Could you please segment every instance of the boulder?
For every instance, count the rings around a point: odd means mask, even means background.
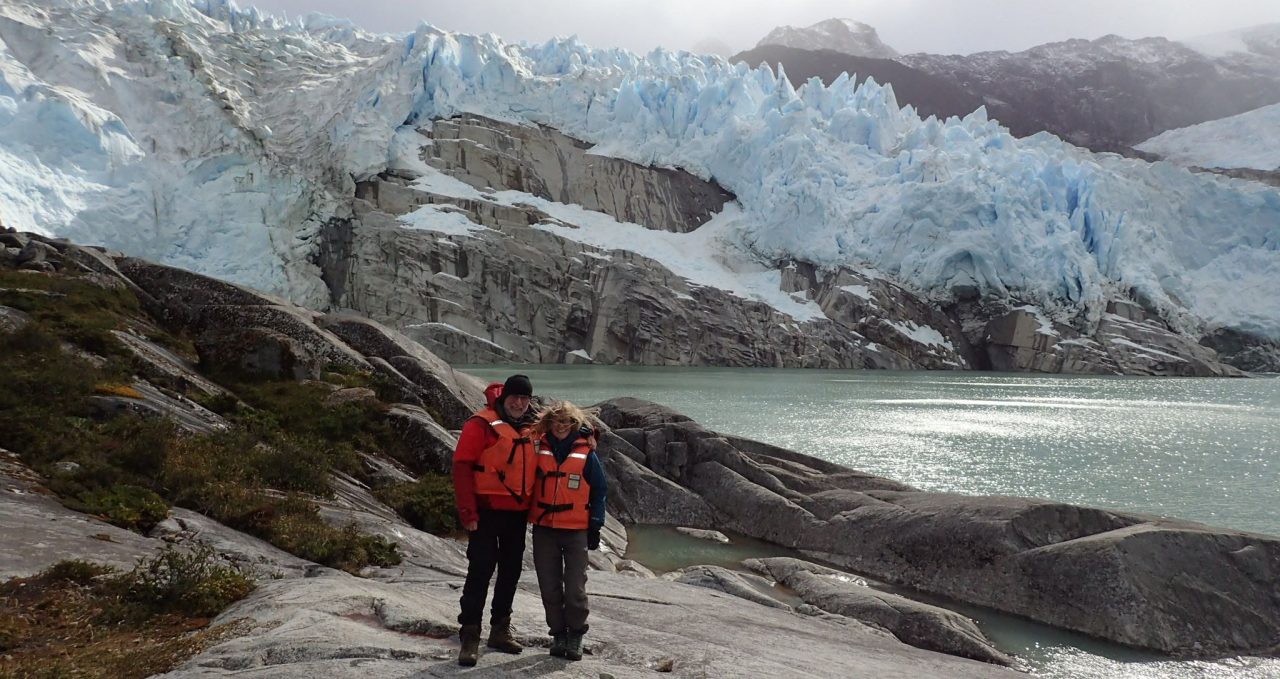
[[[1280,635],[1280,539],[1173,520],[1075,506],[1032,499],[872,491],[874,501],[834,516],[824,530],[810,533],[802,546],[827,561],[896,583],[1031,618],[1038,621],[1132,646],[1190,658],[1272,652]]]
[[[228,430],[231,426],[225,419],[191,400],[176,393],[168,393],[143,380],[135,380],[125,389],[104,389],[88,399],[96,415],[103,418],[112,418],[127,414],[164,418],[175,424],[179,429],[196,434],[215,434]]]
[[[479,379],[456,370],[416,342],[398,332],[366,318],[351,314],[333,313],[319,318],[319,325],[343,340],[351,347],[368,358],[382,359],[421,390],[420,397],[433,410],[438,412],[444,425],[452,429],[460,429],[465,420],[484,406],[483,384]]]
[[[325,362],[291,337],[268,327],[239,327],[234,325],[224,328],[212,328],[197,338],[195,345],[203,372],[242,375],[257,378],[299,380],[318,379],[323,371]]]
[[[387,411],[387,418],[393,431],[397,433],[413,453],[413,458],[399,461],[405,464],[416,474],[428,472],[443,474],[451,473],[452,466],[452,456],[457,444],[457,437],[438,424],[427,411],[422,408],[406,404],[395,404]]]
[[[147,338],[134,333],[114,330],[110,332],[132,356],[134,366],[145,379],[154,384],[185,393],[196,392],[209,396],[220,396],[229,395],[228,391],[203,376],[186,360]]]
[[[6,334],[15,332],[26,326],[30,321],[30,316],[21,310],[1,305],[0,306],[0,333]]]
[[[764,606],[789,610],[791,607],[766,593],[771,589],[771,583],[757,575],[735,572],[720,566],[699,565],[686,568],[668,575],[668,579],[678,583],[711,589],[744,599]]]
[[[724,544],[728,544],[732,541],[720,531],[712,530],[699,529],[687,527],[676,527],[677,532],[694,538]]]
[[[842,572],[796,559],[781,557],[747,560],[743,565],[767,575],[794,592],[806,603],[828,612],[846,616],[885,629],[903,642],[917,647],[1005,666],[1013,665],[1011,657],[997,649],[972,620],[952,611],[873,589]]]

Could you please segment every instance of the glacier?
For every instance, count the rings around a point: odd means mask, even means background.
[[[1280,135],[1275,134],[1280,128],[1280,104],[1273,104],[1230,117],[1166,131],[1137,145],[1138,150],[1155,154],[1166,160],[1180,164],[1208,168],[1247,168],[1265,171],[1280,171]]]
[[[592,153],[684,169],[733,191],[738,203],[713,240],[775,268],[790,260],[873,271],[941,302],[959,286],[1037,306],[1052,318],[1088,330],[1103,316],[1108,298],[1138,298],[1179,331],[1194,335],[1223,327],[1280,340],[1280,192],[1263,185],[1190,173],[1174,165],[1089,153],[1045,133],[1018,140],[981,109],[963,118],[923,119],[910,107],[899,107],[891,86],[846,78],[793,88],[783,73],[688,53],[656,50],[646,55],[592,48],[571,37],[534,45],[507,43],[495,35],[452,34],[426,24],[399,36],[369,34],[344,21],[313,15],[287,21],[223,0],[43,0],[38,5],[5,3],[0,11],[0,218],[6,225],[95,243],[278,293],[314,307],[327,303],[326,289],[312,260],[315,234],[327,220],[348,216],[355,183],[402,162],[398,133],[466,112],[520,124],[543,124],[595,145]]]

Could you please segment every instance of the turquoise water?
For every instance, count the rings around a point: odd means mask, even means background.
[[[1193,379],[1039,376],[1021,374],[576,366],[484,366],[465,369],[486,379],[501,380],[515,371],[531,375],[536,393],[586,405],[617,396],[633,396],[663,403],[715,430],[765,441],[930,490],[1040,497],[1071,503],[1172,516],[1244,530],[1280,535],[1280,379]],[[947,606],[974,618],[1000,647],[1021,657],[1031,675],[1053,679],[1251,679],[1280,677],[1280,659],[1241,658],[1210,662],[1168,660],[981,609],[948,602]],[[728,563],[753,555],[757,545],[735,545],[731,553],[715,555],[716,547],[653,534],[643,538],[634,555],[663,571],[679,563]]]

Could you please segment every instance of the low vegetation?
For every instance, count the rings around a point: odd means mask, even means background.
[[[251,592],[254,586],[246,574],[218,562],[212,550],[202,546],[188,552],[171,546],[149,559],[140,561],[131,571],[121,573],[110,567],[83,561],[62,561],[33,577],[10,580],[0,585],[0,676],[41,678],[68,677],[131,679],[167,672],[183,660],[236,631],[236,625],[207,630],[208,619]]]
[[[95,408],[94,397],[137,398],[141,394],[131,385],[137,365],[110,331],[142,326],[160,343],[179,349],[192,343],[151,326],[131,292],[72,277],[0,271],[0,303],[28,312],[33,321],[16,332],[0,335],[0,408],[6,428],[6,445],[46,478],[48,487],[70,508],[98,516],[118,526],[146,533],[175,505],[201,512],[230,526],[262,538],[302,558],[355,573],[368,565],[385,566],[400,562],[393,542],[325,522],[311,498],[330,496],[329,473],[339,471],[358,476],[362,471],[357,451],[386,450],[400,444],[386,425],[381,402],[359,401],[328,407],[317,407],[333,387],[320,383],[222,379],[236,396],[205,398],[205,404],[231,421],[231,430],[207,437],[180,432],[167,420],[130,415],[106,417]],[[372,376],[347,369],[328,372],[326,377],[343,386],[366,386],[383,392],[389,387]]]
[[[416,481],[390,485],[379,489],[375,493],[379,500],[393,509],[412,526],[420,530],[435,534],[447,534],[459,530],[451,479],[446,475],[425,474]]]

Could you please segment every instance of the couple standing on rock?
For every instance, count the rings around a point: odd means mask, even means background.
[[[533,524],[533,561],[552,641],[550,654],[580,661],[588,611],[586,588],[587,549],[597,549],[605,516],[606,483],[603,468],[594,450],[596,440],[586,413],[569,402],[558,402],[536,415],[531,409],[532,383],[526,375],[513,375],[503,384],[493,383],[484,390],[488,406],[465,422],[454,454],[452,471],[458,514],[468,535],[468,570],[461,599],[459,665],[474,666],[478,660],[482,617],[490,580],[497,570],[487,646],[506,653],[519,653],[524,649],[513,637],[511,622],[514,595],[522,569],[527,524]]]

